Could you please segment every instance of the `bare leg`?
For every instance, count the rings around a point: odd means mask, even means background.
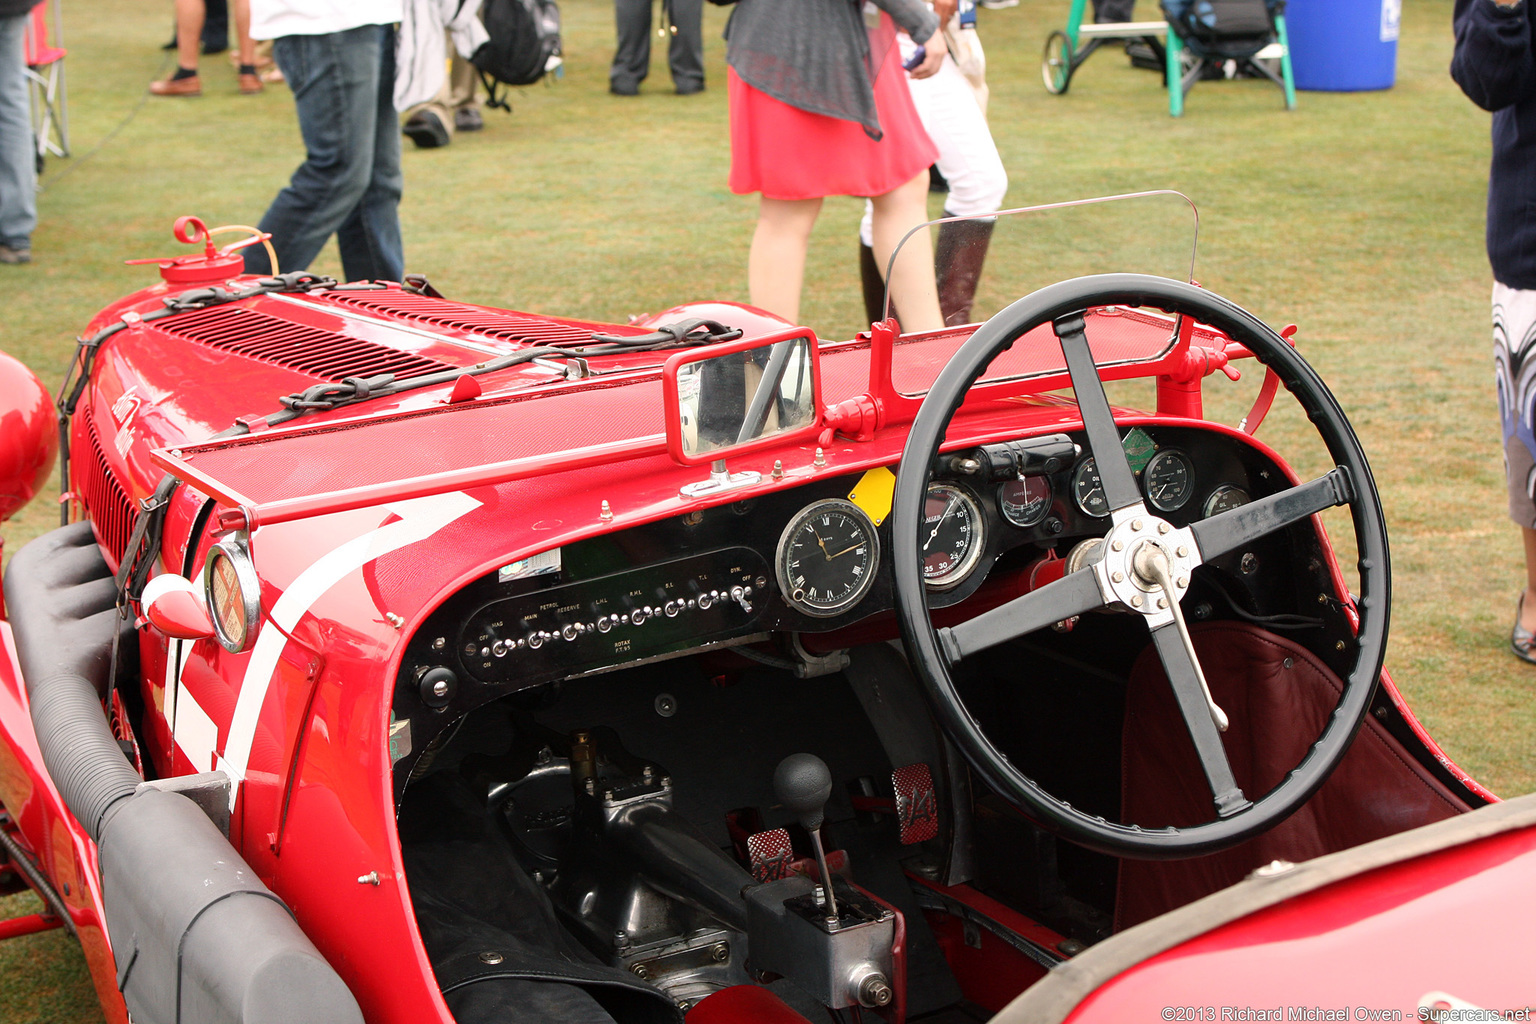
[[[759,219],[750,248],[748,270],[750,303],[798,324],[804,269],[810,235],[822,204],[821,198],[802,200],[780,200],[763,197],[760,203]]]
[[[176,0],[175,13],[177,28],[177,48],[178,64],[182,68],[194,71],[198,69],[201,46],[201,35],[206,13],[203,0]]]
[[[250,23],[251,19],[250,0],[234,0],[233,6],[234,10],[238,52],[240,65],[254,66],[256,62],[256,46],[250,35]]]
[[[935,330],[944,327],[936,286],[932,249],[927,231],[913,237],[902,248],[899,260],[891,272],[890,290],[893,305],[899,310],[903,332]],[[928,171],[926,167],[919,175],[888,193],[872,198],[873,214],[872,227],[874,253],[882,272],[888,266],[891,255],[907,231],[927,220]]]
[[[1521,527],[1521,532],[1523,544],[1526,570],[1526,591],[1521,607],[1521,626],[1526,629],[1536,633],[1536,529]]]

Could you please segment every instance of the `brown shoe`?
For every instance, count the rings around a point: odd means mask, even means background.
[[[200,76],[194,75],[189,77],[178,79],[170,79],[153,81],[149,88],[150,93],[157,96],[179,96],[188,97],[201,95]]]
[[[243,94],[249,95],[262,92],[264,88],[261,78],[256,74],[238,74],[239,91]]]

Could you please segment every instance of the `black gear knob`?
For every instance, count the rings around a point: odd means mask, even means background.
[[[815,833],[823,823],[825,806],[832,790],[832,776],[824,761],[810,753],[797,753],[785,758],[776,768],[773,780],[774,791],[778,800],[799,822],[808,832]]]

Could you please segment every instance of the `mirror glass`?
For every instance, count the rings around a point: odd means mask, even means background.
[[[798,337],[720,356],[706,356],[678,367],[677,379],[679,417],[683,451],[689,455],[702,455],[803,428],[815,422],[813,365],[809,337]]]

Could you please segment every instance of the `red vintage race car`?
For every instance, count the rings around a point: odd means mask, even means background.
[[[1370,466],[1341,408],[1287,339],[1233,303],[1171,276],[1100,274],[1038,288],[980,324],[904,336],[893,319],[840,343],[742,304],[699,302],[625,325],[583,322],[451,301],[423,280],[345,284],[303,272],[252,279],[190,219],[177,232],[206,250],[161,264],[162,282],[107,307],[87,328],[57,405],[67,493],[64,525],[11,554],[0,622],[0,881],[35,889],[48,908],[0,935],[62,924],[79,938],[107,1020],[574,1024],[904,1022],[1527,1019],[1536,994],[1536,797],[1499,802],[1438,751],[1382,670],[1390,603],[1388,547]],[[0,363],[0,516],[35,494],[53,461],[54,407],[28,370]],[[1331,468],[1304,480],[1255,433],[1282,385],[1311,420]],[[1201,382],[1245,359],[1267,382],[1239,425],[1205,417]],[[1146,381],[1149,410],[1109,404],[1104,381]]]

